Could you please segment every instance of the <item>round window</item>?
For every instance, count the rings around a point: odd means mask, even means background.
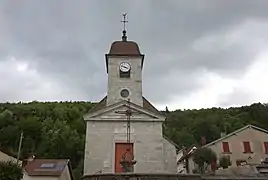
[[[123,89],[120,94],[122,94],[120,95],[124,98],[127,98],[129,95],[129,91],[127,89]]]

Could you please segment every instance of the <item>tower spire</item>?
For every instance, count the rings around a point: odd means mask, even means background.
[[[123,16],[123,21],[120,22],[123,22],[123,30],[122,33],[123,31],[122,41],[127,41],[126,30],[126,24],[128,21],[126,19],[127,13],[124,13]]]

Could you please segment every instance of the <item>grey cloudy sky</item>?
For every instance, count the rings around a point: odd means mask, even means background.
[[[219,106],[223,107],[236,106],[258,102],[267,102],[268,96],[268,21],[267,0],[183,0],[111,0],[44,0],[0,0],[0,100],[5,101],[56,100],[75,100],[98,101],[106,94],[107,86],[107,77],[104,56],[108,51],[112,42],[121,38],[121,14],[127,11],[129,22],[127,26],[129,39],[136,41],[139,45],[142,52],[146,55],[143,75],[144,79],[143,83],[144,95],[161,110],[166,105],[172,109],[197,108]]]

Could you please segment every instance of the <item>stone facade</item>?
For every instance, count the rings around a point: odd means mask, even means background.
[[[221,179],[228,180],[268,180],[268,176],[208,176],[192,175],[188,175],[168,174],[156,174],[158,173],[152,174],[148,173],[146,174],[102,174],[86,176],[82,179],[87,180],[223,180]]]
[[[131,140],[134,144],[134,153],[137,163],[134,168],[134,172],[142,173],[155,172],[176,172],[176,148],[162,136],[162,125],[164,118],[157,114],[150,113],[137,105],[131,104],[131,109],[140,113],[132,117],[131,122]],[[124,115],[116,114],[115,111],[121,111],[127,108],[126,107],[127,101],[120,101],[115,107],[106,108],[107,112],[104,112],[96,117],[93,113],[92,117],[89,115],[84,117],[87,122],[87,132],[85,152],[84,174],[92,174],[100,171],[103,173],[113,173],[115,168],[115,142],[126,142],[126,123]]]
[[[126,115],[115,113],[125,111],[128,109],[132,111],[131,121],[130,141],[133,145],[133,151],[135,159],[137,163],[134,167],[134,173],[176,173],[176,147],[162,135],[162,124],[165,120],[165,117],[143,97],[142,90],[142,72],[144,55],[140,54],[138,45],[135,42],[127,41],[125,36],[122,41],[117,41],[112,44],[109,54],[106,55],[106,66],[108,74],[108,85],[107,96],[102,99],[89,113],[84,116],[86,123],[86,139],[85,146],[84,169],[84,175],[88,175],[96,173],[115,173],[118,162],[116,159],[116,143],[126,143],[127,137],[127,126]],[[126,78],[120,77],[120,72],[119,65],[123,62],[128,62],[131,66],[130,77]],[[119,92],[123,89],[129,89],[129,97],[123,98]]]
[[[123,89],[128,89],[130,93],[129,97],[133,103],[142,106],[143,102],[142,95],[142,62],[142,57],[130,57],[124,56],[122,57],[111,57],[108,62],[108,87],[107,100],[107,104],[108,106],[115,103],[120,101],[125,98],[120,97],[120,91]],[[123,62],[128,62],[131,66],[131,70],[130,74],[131,78],[119,78],[119,64]]]

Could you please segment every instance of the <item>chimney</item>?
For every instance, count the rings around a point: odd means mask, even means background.
[[[206,138],[207,137],[203,136],[201,138],[201,144],[202,146],[206,145]]]

